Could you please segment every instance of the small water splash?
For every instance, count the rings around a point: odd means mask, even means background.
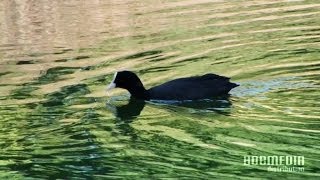
[[[302,81],[303,79],[299,77],[280,77],[282,78],[277,78],[270,80],[253,81],[249,81],[241,82],[239,87],[230,91],[233,96],[244,98],[245,97],[253,96],[261,98],[265,98],[266,93],[270,93],[273,91],[287,90],[288,91],[293,89],[308,88],[314,88],[318,86],[310,82],[304,82]]]

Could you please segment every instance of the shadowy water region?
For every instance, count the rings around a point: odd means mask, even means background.
[[[5,0],[0,3],[0,179],[171,179],[319,179],[320,137],[319,87],[320,63],[320,35],[319,0],[281,0],[275,1],[261,0],[211,1],[207,0],[155,1],[143,0],[101,1],[11,1]],[[177,102],[143,101],[131,99],[127,92],[120,90],[105,93],[106,85],[112,80],[114,72],[123,69],[135,71],[148,88],[176,78],[205,74],[210,72],[229,77],[240,86],[232,90],[229,96],[210,100]],[[243,163],[246,156],[304,156],[304,165],[271,165],[280,168],[299,168],[289,172],[273,172],[268,165]]]

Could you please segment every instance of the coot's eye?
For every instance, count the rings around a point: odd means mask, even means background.
[[[126,81],[122,79],[119,79],[119,81],[118,79],[116,83],[122,84],[126,83]]]

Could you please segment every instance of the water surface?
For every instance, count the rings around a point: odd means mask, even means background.
[[[2,0],[0,4],[0,172],[0,178],[20,179],[29,178],[114,178],[149,179],[168,178],[205,179],[296,178],[319,179],[319,136],[320,128],[319,94],[320,56],[320,3],[315,0],[282,0],[274,1],[260,0],[214,1],[210,0],[154,1],[149,0],[77,1],[16,1]],[[210,72],[230,77],[241,86],[232,90],[229,97],[210,102],[167,104],[156,102],[144,102],[131,100],[125,91],[117,90],[107,95],[105,91],[106,84],[112,81],[114,70],[127,69],[134,71],[140,76],[147,88],[174,78],[204,74]],[[244,155],[269,156],[305,156],[304,172],[269,172],[266,166],[248,166],[243,163]]]

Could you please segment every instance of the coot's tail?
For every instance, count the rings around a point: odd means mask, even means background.
[[[228,92],[234,88],[240,85],[232,82],[229,82],[228,87],[227,85],[228,89]]]
[[[240,85],[235,83],[229,82],[231,83],[231,87],[234,88],[240,86]]]

